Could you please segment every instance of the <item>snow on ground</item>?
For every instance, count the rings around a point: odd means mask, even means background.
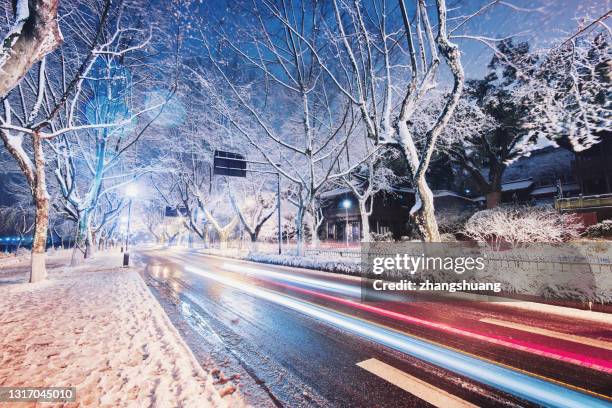
[[[229,392],[223,399],[213,385],[213,378],[203,370],[137,272],[115,266],[120,264],[119,254],[105,256],[100,256],[83,266],[74,268],[58,267],[51,269],[49,279],[36,284],[12,283],[18,280],[27,281],[27,275],[14,279],[15,270],[10,284],[0,282],[0,386],[76,386],[77,402],[64,406],[95,407],[198,407],[243,406],[238,394]],[[18,406],[43,406],[27,402]]]
[[[26,259],[25,257],[18,257],[16,256],[12,253],[8,253],[0,252],[0,267],[3,268],[7,266],[11,266],[25,261]],[[0,273],[2,273],[2,269],[0,269]],[[29,261],[29,257],[27,258]]]

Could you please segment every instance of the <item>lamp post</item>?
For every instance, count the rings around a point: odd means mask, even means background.
[[[126,232],[125,251],[123,257],[123,266],[128,268],[129,264],[129,236],[130,232],[131,212],[132,202],[133,198],[137,195],[137,189],[135,185],[129,184],[126,190],[126,194],[129,199],[128,208],[127,225]]]
[[[342,206],[345,210],[345,218],[346,224],[345,229],[346,245],[348,248],[349,244],[349,234],[348,236],[349,230],[348,210],[351,206],[351,201],[348,199],[344,199],[342,203]]]

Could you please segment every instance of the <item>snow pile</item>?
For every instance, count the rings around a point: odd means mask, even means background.
[[[107,268],[100,272],[101,265],[119,264],[119,259],[97,259],[97,267],[89,265],[70,269],[61,268],[50,271],[50,279],[36,284],[20,284],[0,286],[0,386],[76,386],[78,405],[82,407],[138,407],[147,406],[170,407],[176,406],[197,407],[235,406],[242,405],[238,396],[221,397],[213,385],[213,378],[206,374],[137,273],[118,268]]]
[[[590,226],[585,230],[584,235],[588,237],[603,238],[612,238],[612,220],[606,220]]]

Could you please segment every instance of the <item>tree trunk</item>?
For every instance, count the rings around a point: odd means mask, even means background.
[[[209,225],[205,225],[204,228],[204,244],[205,248],[209,248],[210,246],[210,230]]]
[[[18,0],[14,2],[16,20],[2,41],[2,45],[0,49],[0,90],[0,99],[4,98],[21,80],[33,65],[39,61],[47,54],[59,46],[63,40],[60,30],[57,17],[57,11],[59,0]]]
[[[486,194],[486,208],[489,209],[497,207],[501,201],[501,191],[494,191]]]
[[[92,230],[91,225],[88,225],[87,230],[87,237],[85,245],[85,254],[84,256],[86,259],[94,256],[96,248],[96,238]]]
[[[366,206],[366,200],[359,200],[359,208],[361,220],[361,227],[362,233],[361,242],[371,242],[369,223],[369,217],[368,212]]]
[[[259,231],[257,228],[254,232],[248,232],[250,240],[250,251],[253,252],[257,252],[259,249],[258,237]]]
[[[304,215],[304,207],[299,207],[296,217],[296,245],[297,243],[296,251],[297,256],[304,256],[304,225],[303,221]]]
[[[316,218],[313,213],[311,217],[310,223],[311,235],[311,246],[314,247],[318,247],[319,243],[318,232],[317,222]]]
[[[90,223],[90,210],[84,210],[81,214],[77,228],[77,234],[71,262],[71,266],[75,266],[81,263],[85,259],[91,257],[92,249],[92,239]]]
[[[220,249],[222,250],[227,249],[227,245],[231,231],[232,230],[227,230],[223,229],[218,231],[217,231],[219,236],[220,244]]]
[[[414,206],[411,210],[411,215],[421,234],[424,241],[429,242],[441,242],[437,221],[435,217],[434,197],[432,192],[424,178],[420,178],[416,183],[415,196],[416,201]]]
[[[45,161],[41,138],[37,131],[33,135],[32,142],[33,146],[35,171],[34,178],[34,183],[32,190],[35,207],[35,231],[32,245],[30,282],[32,283],[41,281],[46,279],[47,275],[46,266],[46,248],[49,220],[49,203],[50,201],[46,186]]]

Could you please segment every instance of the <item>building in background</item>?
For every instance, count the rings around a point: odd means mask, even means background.
[[[346,242],[348,232],[348,242],[357,242],[361,240],[362,232],[361,219],[357,202],[349,188],[338,188],[321,194],[321,200],[324,220],[319,235],[322,240],[342,242]],[[415,202],[414,189],[406,187],[397,187],[390,191],[383,191],[374,195],[373,211],[369,219],[371,233],[380,235],[389,234],[396,240],[406,237],[414,236],[415,232],[410,222],[410,210]],[[478,203],[472,199],[448,190],[438,190],[433,192],[436,210],[438,215],[444,218],[450,218],[457,217],[464,213],[475,211],[478,207]],[[345,203],[350,203],[347,209]]]
[[[501,204],[552,205],[561,211],[569,211],[577,213],[581,216],[585,225],[590,225],[612,217],[612,137],[602,136],[601,142],[584,151],[576,153],[566,149],[551,146],[532,152],[530,156],[522,157],[507,167],[503,178]],[[477,197],[476,200],[484,206],[485,197]]]

